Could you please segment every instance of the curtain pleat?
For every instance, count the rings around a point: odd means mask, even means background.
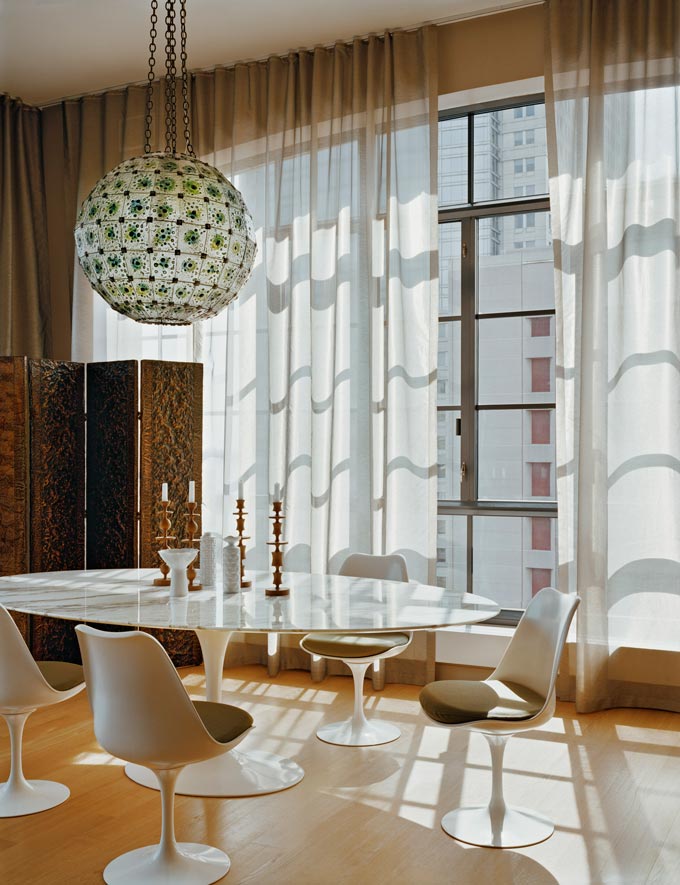
[[[60,337],[57,317],[64,306],[57,300],[51,300],[48,279],[47,230],[45,219],[45,191],[41,160],[40,111],[26,106],[19,101],[0,93],[0,226],[2,233],[0,240],[0,355],[43,357],[60,357],[70,346],[69,336]]]
[[[67,173],[50,200],[51,221],[65,233],[58,285],[73,292],[73,356],[78,359],[161,358],[202,360],[205,368],[203,530],[232,531],[237,482],[244,482],[248,508],[249,568],[269,568],[270,500],[277,482],[284,490],[287,507],[286,568],[320,572],[334,571],[349,551],[404,552],[414,579],[434,580],[436,528],[436,413],[437,273],[436,188],[437,78],[435,29],[389,34],[192,75],[192,136],[197,155],[221,169],[242,192],[257,227],[258,255],[253,274],[232,306],[214,320],[190,327],[143,327],[112,312],[90,288],[74,259],[70,235],[79,205],[100,176],[126,158],[143,152],[144,90],[138,86],[45,108],[45,150],[62,152]],[[69,189],[73,199],[61,200],[60,189]]]

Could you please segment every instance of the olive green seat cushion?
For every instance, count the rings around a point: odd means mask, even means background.
[[[193,701],[194,706],[206,729],[213,739],[221,743],[228,743],[243,734],[253,723],[253,718],[246,711],[234,706],[215,702],[201,701]]]
[[[40,670],[43,677],[52,688],[58,691],[66,691],[85,681],[84,680],[84,674],[82,666],[77,664],[59,661],[37,661],[37,665]]]
[[[310,653],[322,656],[343,659],[368,657],[383,654],[395,648],[408,645],[410,638],[408,634],[402,633],[346,634],[318,633],[310,633],[302,640],[301,645],[304,650]]]
[[[515,683],[496,680],[478,681],[454,680],[443,680],[425,685],[420,694],[420,703],[427,715],[434,720],[446,724],[459,724],[481,720],[511,720],[519,721],[529,719],[538,714],[545,704],[545,699],[536,693]]]

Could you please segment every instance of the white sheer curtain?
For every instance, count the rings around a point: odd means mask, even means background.
[[[551,0],[548,10],[548,55],[546,97],[550,137],[551,197],[557,283],[557,440],[560,572],[562,588],[579,593],[576,693],[577,707],[584,712],[610,706],[646,706],[680,711],[680,273],[680,9],[676,0],[582,0],[578,2]]]
[[[141,327],[118,316],[83,292],[73,338],[80,337],[80,353],[96,359],[142,358],[201,359],[204,363],[204,529],[230,532],[238,481],[244,482],[250,536],[248,566],[268,569],[269,504],[276,482],[284,489],[286,505],[286,569],[332,572],[350,550],[405,553],[413,578],[434,581],[436,517],[435,375],[436,371],[436,35],[433,29],[377,37],[195,76],[193,88],[195,142],[199,156],[220,168],[242,192],[255,221],[259,249],[254,273],[234,304],[218,318],[189,329]]]

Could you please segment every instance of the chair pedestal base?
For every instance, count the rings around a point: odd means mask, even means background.
[[[323,726],[315,733],[320,740],[328,743],[347,746],[372,746],[391,742],[399,738],[401,734],[400,730],[392,724],[374,720],[368,720],[365,715],[363,707],[363,687],[364,679],[367,669],[375,663],[371,659],[353,660],[342,659],[352,672],[354,692],[354,707],[352,719]]]
[[[552,821],[528,809],[506,806],[504,814],[499,819],[493,820],[488,806],[461,808],[448,813],[442,818],[441,825],[447,834],[460,841],[478,846],[500,848],[519,848],[539,843],[550,837],[555,829]]]
[[[110,885],[181,885],[208,885],[221,879],[229,870],[231,863],[227,854],[210,846],[193,843],[176,843],[176,851],[162,857],[159,845],[147,846],[124,854],[109,863],[103,873],[104,881]]]
[[[59,805],[65,801],[70,795],[69,787],[56,782],[37,780],[26,781],[22,778],[22,782],[18,784],[7,782],[0,784],[0,818],[15,817],[41,812]]]
[[[359,724],[353,719],[322,726],[316,733],[318,738],[327,743],[348,746],[372,746],[391,742],[399,738],[401,734],[399,728],[389,723],[375,720],[365,720]]]
[[[293,760],[263,751],[254,750],[246,752],[232,750],[218,757],[186,766],[179,775],[175,792],[181,795],[215,797],[239,797],[259,795],[284,790],[297,784],[304,776],[304,770]],[[128,763],[125,768],[126,775],[138,784],[158,790],[158,782],[154,772],[144,766]]]

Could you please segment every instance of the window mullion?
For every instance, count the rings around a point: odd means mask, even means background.
[[[461,471],[461,500],[468,502],[476,501],[476,435],[476,389],[476,272],[477,260],[476,223],[474,219],[469,218],[462,221],[461,298],[461,463],[465,467]]]

